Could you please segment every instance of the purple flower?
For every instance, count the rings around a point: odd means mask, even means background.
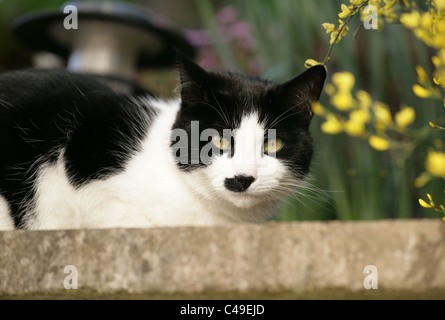
[[[207,31],[205,30],[187,30],[185,34],[186,37],[189,42],[194,46],[199,47],[203,46],[207,46],[211,44],[211,41]]]
[[[223,26],[226,25],[234,23],[238,20],[239,14],[238,9],[234,6],[226,6],[219,10],[216,17],[219,24]]]

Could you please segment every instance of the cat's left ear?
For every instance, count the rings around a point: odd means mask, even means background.
[[[198,65],[191,60],[181,54],[177,53],[176,58],[179,74],[181,97],[183,102],[191,101],[196,100],[207,101],[207,89],[209,81],[209,74],[203,69]]]
[[[312,107],[312,103],[318,100],[320,96],[326,76],[326,68],[322,65],[319,65],[312,67],[296,77],[278,86],[276,91],[278,94],[282,103],[292,108],[298,106],[303,113],[302,114],[308,117],[306,120],[310,121],[313,115]]]

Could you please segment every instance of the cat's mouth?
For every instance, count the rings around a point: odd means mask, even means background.
[[[260,201],[260,198],[256,195],[246,190],[247,191],[240,192],[236,192],[230,191],[228,195],[228,200],[236,206],[238,207],[245,208],[251,207],[256,204]]]
[[[237,179],[242,182],[230,179],[226,179],[224,185],[227,192],[226,193],[227,200],[228,200],[236,206],[242,208],[248,208],[263,202],[268,197],[266,192],[258,192],[255,188],[254,181],[255,183],[256,179]]]

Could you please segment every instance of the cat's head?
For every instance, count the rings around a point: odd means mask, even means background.
[[[180,170],[188,175],[187,180],[194,189],[204,197],[226,201],[240,208],[250,208],[265,201],[271,203],[287,195],[301,184],[309,170],[313,149],[309,126],[313,115],[311,105],[319,98],[326,75],[325,66],[315,66],[296,77],[284,83],[276,83],[241,74],[229,72],[207,72],[188,59],[182,58],[179,62],[181,99],[181,106],[173,126],[172,151]]]

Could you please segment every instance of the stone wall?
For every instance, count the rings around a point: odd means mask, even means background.
[[[73,230],[49,231],[0,231],[0,298],[129,298],[146,299],[193,298],[294,299],[370,299],[414,298],[445,299],[445,222],[438,220],[391,220],[372,222],[324,222],[272,223],[264,225],[250,225],[138,229]]]

